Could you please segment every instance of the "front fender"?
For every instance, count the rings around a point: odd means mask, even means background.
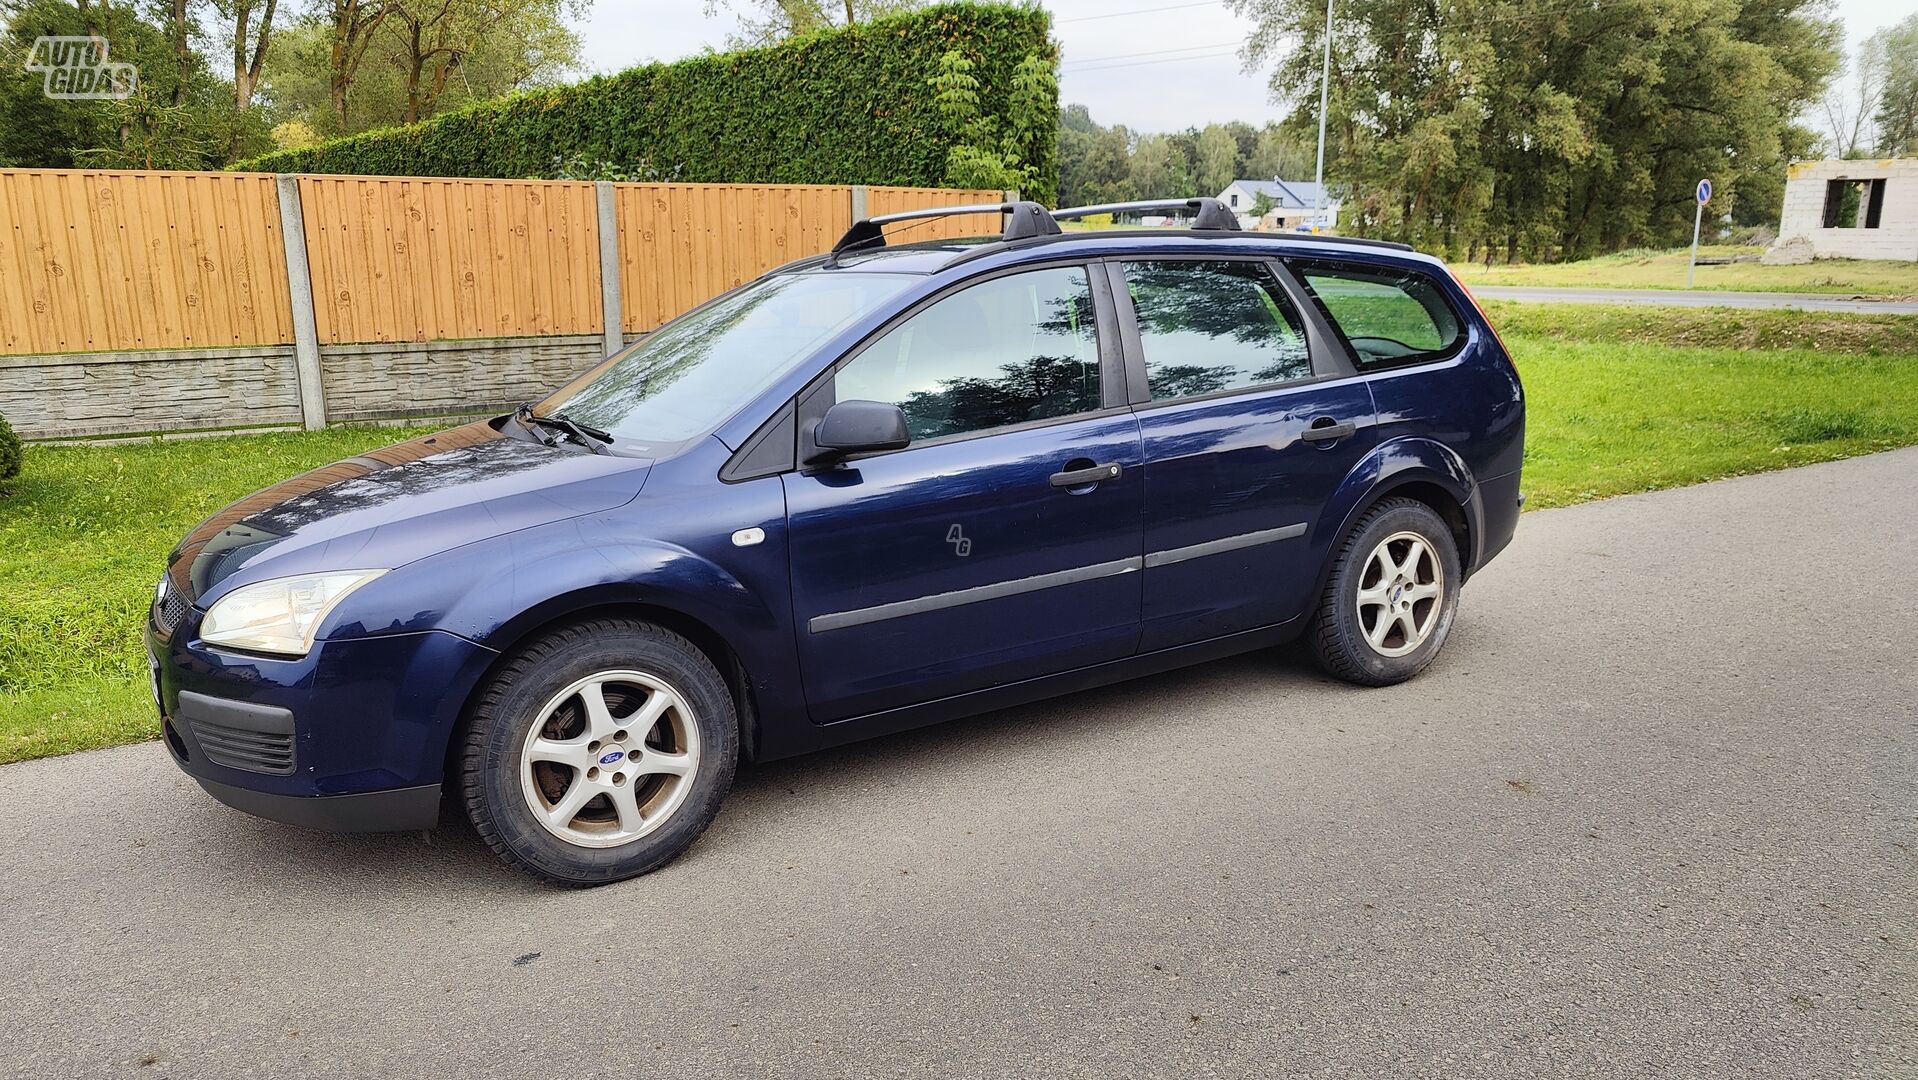
[[[1325,568],[1321,573],[1321,588],[1336,546],[1368,508],[1394,491],[1415,484],[1430,484],[1444,491],[1464,512],[1468,536],[1466,547],[1460,553],[1468,574],[1476,563],[1483,532],[1483,511],[1476,494],[1476,482],[1465,462],[1454,450],[1435,440],[1414,435],[1387,440],[1373,449],[1349,471],[1317,520],[1312,537],[1312,550],[1325,553]]]
[[[393,571],[349,599],[350,619],[337,627],[332,637],[345,638],[430,629],[444,630],[499,652],[508,649],[537,627],[590,609],[638,603],[664,609],[703,625],[735,651],[757,688],[797,687],[796,659],[791,650],[789,616],[728,570],[699,553],[664,540],[634,535],[609,516],[589,515],[497,537],[412,563]],[[472,686],[448,687],[447,694],[470,694]],[[783,530],[772,538],[783,543]]]

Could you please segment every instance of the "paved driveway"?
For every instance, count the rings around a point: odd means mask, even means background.
[[[686,858],[653,877],[591,892],[553,892],[503,869],[465,833],[337,838],[259,823],[211,804],[150,745],[0,768],[0,1075],[305,1076],[1643,1076],[1918,1076],[1918,687],[1909,640],[1918,604],[1918,449],[1525,517],[1516,547],[1470,586],[1448,655],[1413,685],[1375,692],[1340,687],[1279,656],[1248,657],[748,772],[720,822]]]
[[[1751,292],[1610,289],[1602,288],[1559,288],[1500,286],[1472,286],[1473,293],[1483,299],[1549,303],[1648,305],[1699,307],[1764,308],[1871,314],[1918,314],[1918,302],[1862,299],[1833,295]]]

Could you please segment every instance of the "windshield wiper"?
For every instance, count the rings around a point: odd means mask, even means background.
[[[524,425],[556,428],[568,435],[576,442],[597,454],[608,453],[607,446],[616,441],[613,435],[601,429],[575,421],[561,412],[544,416],[533,413],[531,405],[522,403],[516,411],[516,418]]]

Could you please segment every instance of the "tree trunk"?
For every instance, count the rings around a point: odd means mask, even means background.
[[[415,22],[408,25],[409,35],[408,64],[405,75],[405,89],[406,105],[402,122],[408,125],[417,122],[421,113],[420,83],[425,61],[422,51],[422,29],[419,23]]]
[[[175,58],[176,70],[176,82],[171,95],[171,105],[178,106],[182,104],[185,97],[187,80],[191,72],[192,54],[189,45],[188,24],[188,0],[172,0],[169,27],[169,34]]]
[[[257,36],[249,51],[250,26],[254,0],[236,0],[233,51],[235,102],[238,111],[245,112],[249,107],[267,55],[277,0],[266,0],[261,12]]]

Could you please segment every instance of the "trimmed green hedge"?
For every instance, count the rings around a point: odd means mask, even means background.
[[[0,415],[0,481],[11,479],[19,474],[22,464],[22,443],[4,417]]]
[[[973,64],[980,116],[1003,117],[1015,111],[1015,69],[1031,55],[1052,71],[1057,57],[1048,14],[1036,6],[952,3],[854,26],[800,36],[770,47],[644,66],[574,84],[485,102],[408,127],[371,131],[305,149],[272,153],[234,166],[249,171],[522,178],[580,172],[578,164],[624,176],[691,182],[946,185],[951,150],[978,136],[937,104],[932,84],[947,53],[957,52]],[[1049,201],[1056,186],[1055,131],[1051,122],[1018,136],[1011,152],[1033,177],[1031,196]],[[1056,116],[1057,90],[1052,81],[1046,117]]]

